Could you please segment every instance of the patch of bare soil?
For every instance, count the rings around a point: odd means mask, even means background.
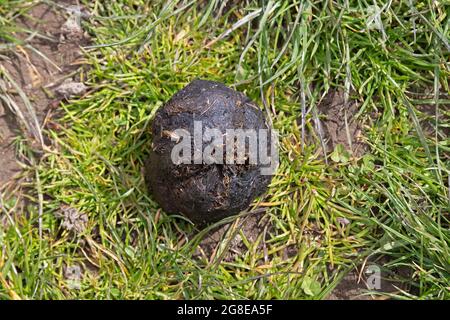
[[[438,130],[437,134],[439,139],[447,139],[450,134],[450,94],[439,93],[438,99],[442,102],[437,106],[433,104],[420,104],[416,105],[416,108],[419,112],[419,120],[424,134],[429,137],[434,137],[436,133],[436,129]],[[413,99],[426,100],[434,101],[434,96],[433,92],[426,92],[427,90],[422,93],[411,93],[410,96]]]
[[[227,224],[209,232],[200,243],[195,255],[200,259],[205,259],[211,262],[217,258],[229,262],[234,261],[238,257],[244,255],[248,250],[241,233],[249,243],[255,243],[262,234],[262,238],[257,245],[257,249],[261,252],[267,252],[265,245],[266,236],[272,231],[272,226],[269,217],[262,211],[249,214],[248,216],[241,218],[236,228],[232,228],[233,224]],[[220,247],[226,243],[227,248],[222,248]],[[233,229],[229,231],[230,227]]]
[[[321,129],[325,143],[326,153],[331,153],[338,144],[343,145],[347,151],[351,152],[354,157],[360,157],[366,152],[366,146],[362,140],[362,123],[355,117],[359,109],[359,104],[355,101],[350,99],[346,103],[343,91],[330,91],[320,103],[318,106],[319,115],[321,119]]]
[[[405,280],[410,279],[412,275],[410,270],[406,268],[399,268],[394,272],[387,272],[384,266],[388,262],[387,258],[383,257],[378,260],[373,262],[368,262],[361,267],[353,270],[346,274],[326,299],[331,300],[384,300],[390,298],[389,294],[398,294],[402,291],[413,292],[405,283]]]
[[[0,100],[0,188],[4,187],[20,169],[15,153],[13,142],[16,137],[20,135],[25,136],[33,147],[37,147],[40,142],[36,133],[45,127],[53,107],[57,107],[60,100],[73,94],[70,85],[79,87],[78,71],[83,64],[80,46],[87,44],[89,40],[87,35],[82,31],[80,23],[80,15],[81,7],[77,6],[77,0],[60,1],[54,6],[39,2],[31,7],[26,13],[16,20],[17,27],[29,32],[18,32],[13,36],[25,42],[0,55],[0,96],[4,98]],[[69,91],[59,90],[62,84],[69,87]],[[76,94],[82,93],[79,89]]]

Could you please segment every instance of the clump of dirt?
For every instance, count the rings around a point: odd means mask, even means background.
[[[80,13],[83,9],[75,4],[79,1],[59,1],[53,5],[44,3],[32,4],[25,14],[15,20],[18,30],[29,30],[16,32],[12,35],[23,42],[0,55],[0,93],[5,99],[0,100],[0,188],[16,174],[21,169],[16,159],[13,141],[19,135],[24,134],[33,148],[38,148],[43,139],[34,134],[46,125],[45,119],[49,119],[49,114],[56,101],[60,100],[65,97],[54,91],[66,78],[78,82],[77,71],[84,64],[80,47],[88,43],[90,37],[81,29],[80,20]]]
[[[355,117],[359,108],[358,102],[351,100],[345,102],[345,95],[343,91],[339,90],[337,91],[330,91],[321,102],[318,106],[319,115],[321,116],[321,128],[324,140],[325,140],[326,153],[332,152],[338,144],[343,145],[347,151],[351,152],[354,157],[360,157],[366,152],[366,146],[361,138],[362,134],[362,124]]]
[[[220,83],[196,79],[176,94],[157,113],[152,125],[153,143],[149,158],[146,165],[146,180],[150,191],[156,200],[166,212],[185,215],[195,223],[201,225],[209,224],[238,213],[247,208],[256,197],[264,193],[271,180],[271,176],[261,174],[262,166],[259,155],[256,164],[249,160],[252,156],[249,145],[245,145],[245,153],[241,163],[235,161],[231,164],[227,164],[227,152],[236,152],[235,147],[230,151],[226,136],[228,129],[255,130],[258,145],[259,138],[258,131],[263,128],[268,134],[268,151],[270,151],[270,137],[269,128],[261,111],[250,99],[243,94],[233,90]],[[193,138],[184,142],[189,145],[188,155],[184,154],[182,156],[190,156],[187,162],[173,163],[172,152],[180,139],[179,134],[180,129],[184,130]],[[212,138],[209,142],[200,142],[200,146],[195,144],[196,124],[204,134],[210,129],[218,130],[221,140]],[[204,157],[205,153],[216,159],[208,163]],[[200,162],[196,162],[196,150],[200,151]],[[206,148],[210,148],[208,153]]]

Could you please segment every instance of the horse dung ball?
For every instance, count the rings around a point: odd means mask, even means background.
[[[207,225],[236,214],[248,208],[255,198],[263,194],[271,181],[274,158],[274,144],[273,131],[267,123],[263,113],[256,104],[243,94],[217,82],[202,80],[194,80],[178,92],[156,112],[151,129],[153,140],[149,156],[145,164],[145,180],[150,193],[165,212],[172,214],[182,214],[198,225]]]

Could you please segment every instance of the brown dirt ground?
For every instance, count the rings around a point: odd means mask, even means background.
[[[23,45],[17,46],[0,57],[0,68],[6,71],[24,92],[32,104],[42,129],[47,123],[52,109],[58,106],[59,102],[63,97],[55,93],[55,88],[65,80],[76,77],[77,71],[83,63],[80,46],[88,42],[86,34],[66,27],[69,14],[65,8],[76,5],[78,1],[58,1],[58,6],[53,7],[43,3],[39,3],[31,7],[26,14],[16,20],[17,26],[37,33],[45,38],[36,35],[26,43],[31,46],[47,58],[47,60],[30,48]],[[32,146],[36,147],[36,142],[25,129],[23,124],[12,110],[6,105],[0,102],[0,189],[11,183],[14,176],[21,170],[16,156],[13,142],[16,137],[21,135],[26,137]],[[30,121],[30,117],[26,110],[24,102],[13,87],[6,86],[8,95],[12,98],[19,108],[25,115],[26,119]],[[19,39],[24,40],[29,37],[29,33],[19,32],[14,35]],[[0,76],[0,81],[4,80]]]
[[[366,150],[366,145],[361,141],[362,131],[362,123],[355,118],[355,116],[359,109],[359,104],[350,98],[346,103],[343,91],[330,91],[323,99],[318,106],[318,110],[321,121],[321,128],[325,141],[326,153],[328,154],[333,151],[336,145],[340,144],[344,146],[346,150],[350,151],[353,156],[358,157],[362,156]]]
[[[416,106],[416,108],[419,112],[418,116],[421,124],[422,129],[425,135],[429,137],[434,138],[436,131],[436,106],[432,104],[421,104]],[[450,103],[442,103],[437,110],[438,120],[438,133],[439,139],[444,139],[449,137],[450,133],[450,111]],[[411,97],[413,98],[424,99],[434,99],[433,94],[416,94]],[[450,94],[442,94],[439,97],[439,99],[450,101]]]
[[[228,224],[215,229],[208,233],[201,241],[195,254],[200,259],[206,259],[210,262],[217,258],[227,262],[234,261],[236,257],[242,256],[248,249],[241,235],[242,234],[249,243],[255,243],[260,235],[267,235],[272,229],[268,216],[264,214],[264,211],[258,211],[242,218],[240,220],[237,226],[228,232],[229,228],[231,228],[233,224]],[[229,247],[225,249],[224,255],[220,257],[218,251],[226,236],[231,237],[231,239],[227,239]],[[268,250],[265,246],[265,237],[258,243],[258,249],[265,252]]]
[[[364,265],[354,269],[344,276],[340,283],[335,288],[327,297],[328,300],[382,300],[389,299],[389,296],[381,293],[399,294],[401,290],[409,292],[415,291],[407,286],[402,280],[410,279],[412,275],[410,270],[406,268],[398,268],[393,274],[388,274],[383,268],[388,262],[388,258],[382,257],[378,259],[373,258],[366,262]],[[368,284],[368,277],[370,276],[367,272],[368,268],[373,265],[380,267],[380,288],[376,289],[370,290]],[[379,291],[381,294],[368,294],[368,291],[375,292]],[[365,269],[361,270],[363,266]]]

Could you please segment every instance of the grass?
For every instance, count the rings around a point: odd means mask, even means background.
[[[92,15],[82,26],[92,35],[92,45],[85,49],[90,90],[85,96],[62,103],[63,114],[55,129],[45,131],[51,142],[40,161],[27,169],[30,179],[2,194],[0,207],[8,225],[0,229],[0,298],[55,299],[75,298],[122,299],[282,299],[325,298],[350,269],[374,262],[382,267],[382,274],[401,281],[407,289],[391,292],[373,291],[372,295],[405,299],[450,299],[449,164],[448,118],[449,114],[449,5],[444,2],[420,1],[243,1],[236,5],[223,6],[222,2],[160,1],[116,0],[105,5],[100,1],[85,2]],[[146,192],[141,171],[150,143],[149,125],[156,110],[173,94],[197,77],[224,82],[245,93],[262,107],[280,133],[280,167],[267,193],[255,202],[250,211],[234,219],[214,257],[198,257],[196,250],[205,232],[199,232],[187,221],[164,213]],[[318,127],[321,117],[317,107],[326,94],[334,90],[344,90],[346,99],[358,102],[357,120],[364,125],[363,140],[367,145],[367,152],[361,157],[344,152],[341,157],[323,156],[324,137]],[[87,228],[81,232],[65,231],[58,217],[62,205],[67,205],[88,216]],[[253,242],[240,229],[252,211],[263,211],[271,226]],[[230,259],[224,259],[232,240],[239,233],[247,247],[243,254]],[[80,266],[83,274],[79,288],[71,287],[66,271],[69,266]],[[17,195],[32,189],[26,196],[33,203],[23,210]],[[17,150],[29,159],[34,155],[21,139]],[[43,209],[40,237],[39,232],[39,206]],[[406,269],[407,278],[398,271]],[[432,112],[423,112],[430,105]]]

